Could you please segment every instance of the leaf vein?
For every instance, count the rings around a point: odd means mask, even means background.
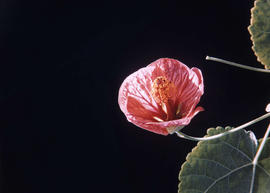
[[[232,170],[226,174],[220,177],[211,184],[204,192],[205,193],[209,192],[207,191],[209,190],[219,181],[225,178],[231,174],[239,170],[249,166],[253,164],[251,163],[247,163],[249,164],[246,164],[233,170]]]
[[[191,158],[193,159],[198,159],[206,161],[215,163],[215,164],[219,165],[224,168],[230,171],[232,170],[221,163],[217,161],[203,158],[195,157]]]
[[[251,162],[252,162],[252,159],[242,151],[238,149],[232,145],[224,141],[220,142],[223,143],[228,146],[239,152]]]
[[[263,167],[258,164],[257,165],[258,167],[265,172],[268,177],[270,177],[270,173],[268,173],[268,171],[263,168]]]

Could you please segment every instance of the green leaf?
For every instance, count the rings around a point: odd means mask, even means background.
[[[240,130],[223,137],[208,141],[199,142],[197,145],[187,157],[187,161],[183,164],[179,176],[179,180],[180,180],[178,193],[249,193],[252,182],[252,176],[255,175],[253,193],[270,193],[270,140],[268,140],[256,166],[256,172],[254,172],[252,162],[258,148],[258,142],[255,136],[251,131]],[[216,128],[211,128],[207,130],[208,136],[215,135],[231,129],[231,127],[222,128],[221,126]]]
[[[253,43],[252,49],[257,57],[257,60],[262,63],[265,67],[266,69],[270,69],[270,0],[255,0],[254,5],[254,6],[251,10],[251,23],[248,29],[251,35],[251,39]]]

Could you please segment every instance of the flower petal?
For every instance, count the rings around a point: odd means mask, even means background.
[[[138,116],[147,120],[149,120],[149,116],[153,117],[153,114],[158,115],[160,114],[160,108],[158,104],[156,103],[151,94],[151,89],[152,83],[151,76],[153,70],[154,70],[153,66],[152,68],[145,67],[140,69],[126,78],[122,84],[120,88],[119,93],[118,102],[122,111],[127,115],[128,114],[135,116]]]
[[[166,128],[167,131],[167,128],[175,127],[175,130],[178,127],[184,126],[188,125],[194,116],[205,109],[201,108],[203,107],[197,107],[196,109],[191,112],[190,113],[189,115],[180,119],[168,121],[162,122],[147,122],[148,130],[155,132],[154,129],[158,129],[161,130],[165,128]],[[167,133],[163,131],[163,133],[158,133],[161,134],[165,135],[169,134],[168,130]],[[137,123],[137,125],[140,125],[140,123]]]
[[[197,68],[192,68],[191,71],[189,78],[186,82],[185,87],[182,88],[182,92],[178,94],[180,95],[178,97],[179,103],[183,104],[182,105],[182,111],[186,113],[187,114],[194,109],[197,104],[199,103],[200,99],[204,92],[203,76],[202,75],[201,71]]]

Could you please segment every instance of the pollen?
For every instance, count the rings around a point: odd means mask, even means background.
[[[163,104],[167,104],[169,99],[172,97],[171,94],[173,87],[173,83],[172,83],[165,78],[167,77],[162,76],[158,76],[153,82],[151,93],[156,102],[161,105]]]

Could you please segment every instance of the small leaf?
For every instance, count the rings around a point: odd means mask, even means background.
[[[251,23],[248,29],[251,35],[251,39],[253,43],[252,49],[257,57],[257,60],[262,63],[265,67],[266,69],[270,69],[270,0],[255,0],[254,5],[254,6],[251,10]]]
[[[253,167],[252,162],[258,148],[258,142],[255,136],[251,131],[240,130],[223,137],[208,141],[199,142],[197,145],[187,157],[187,161],[183,164],[179,176],[179,180],[180,180],[178,193],[249,193],[252,181],[252,176],[255,175],[254,185],[254,189],[253,193],[270,193],[270,140],[268,140],[266,146],[263,150],[258,164],[256,167],[256,173],[253,172]],[[231,127],[222,128],[221,126],[216,128],[211,128],[207,130],[208,136],[215,135],[231,129]]]

